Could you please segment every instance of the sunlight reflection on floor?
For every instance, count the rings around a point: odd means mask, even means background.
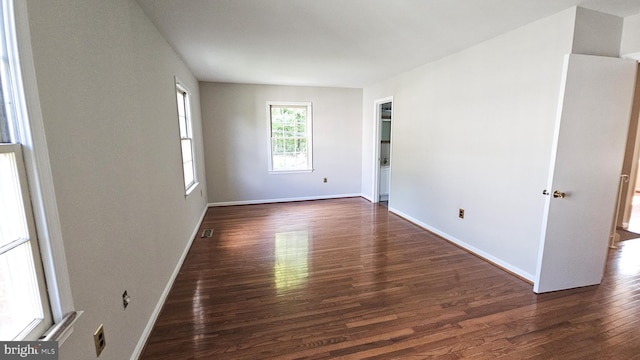
[[[628,226],[627,230],[633,232],[640,233],[640,196],[637,195],[632,197],[632,206],[631,215]]]
[[[276,286],[279,292],[300,286],[305,285],[308,275],[309,232],[306,229],[301,231],[281,232],[275,234],[275,259],[274,270]]]
[[[624,275],[636,275],[640,273],[640,239],[635,239],[633,240],[628,240],[624,241],[619,244],[621,253],[616,267],[619,274]]]

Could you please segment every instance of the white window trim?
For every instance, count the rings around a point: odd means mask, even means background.
[[[32,300],[39,299],[38,304],[41,308],[36,310],[32,309],[32,322],[23,328],[21,332],[16,334],[15,340],[34,341],[53,325],[53,318],[50,310],[49,299],[44,272],[42,265],[41,255],[32,207],[21,144],[10,141],[10,143],[0,143],[0,154],[13,155],[13,161],[14,181],[18,183],[19,190],[14,189],[22,207],[21,216],[24,221],[22,231],[8,243],[4,244],[2,255],[19,254],[18,248],[28,249],[31,254],[30,264],[31,268],[31,274],[23,274],[29,283],[35,279],[37,288],[37,297],[35,293]],[[11,109],[7,110],[9,120],[13,117]],[[19,280],[10,275],[11,282]]]
[[[194,182],[188,187],[184,180],[184,168],[183,170],[184,161],[181,147],[180,146],[181,164],[181,170],[183,182],[183,186],[185,193],[185,198],[189,197],[199,185],[198,174],[198,168],[196,159],[195,144],[193,133],[193,123],[191,115],[191,93],[188,87],[175,76],[175,89],[179,89],[187,94],[189,100],[188,104],[189,106],[185,109],[186,113],[187,126],[191,141],[191,148],[193,167]],[[176,102],[176,116],[178,119],[178,126],[179,124],[179,120],[178,105]],[[182,139],[180,135],[180,131],[178,131],[179,138]]]
[[[267,101],[266,106],[267,133],[268,157],[268,174],[286,174],[309,173],[314,171],[313,162],[313,119],[312,102],[302,102],[280,101]],[[307,145],[308,169],[292,170],[274,170],[273,167],[272,141],[271,136],[271,106],[284,106],[301,107],[303,106],[307,108],[307,126],[308,138]]]
[[[15,21],[14,26],[9,25],[7,30],[15,29],[15,39],[8,35],[7,46],[14,55],[9,57],[9,63],[14,72],[22,75],[13,78],[14,88],[25,96],[14,96],[16,103],[16,111],[27,120],[29,124],[19,123],[17,131],[17,135],[23,147],[24,159],[39,243],[47,285],[50,304],[55,327],[64,323],[66,329],[54,339],[62,343],[73,331],[72,325],[82,312],[75,312],[72,295],[54,186],[37,85],[29,28],[26,2],[7,0],[5,10],[9,14],[14,14],[14,19],[8,16],[8,21]]]

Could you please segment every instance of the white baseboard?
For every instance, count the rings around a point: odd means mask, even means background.
[[[291,202],[302,201],[315,200],[332,199],[343,198],[356,197],[360,197],[363,195],[358,193],[359,194],[346,194],[330,195],[314,196],[306,197],[284,198],[269,199],[249,200],[240,201],[220,202],[209,203],[208,207],[214,207],[241,205],[263,204],[270,203]]]
[[[130,359],[133,360],[137,360],[140,356],[148,339],[170,291],[192,244],[198,234],[198,231],[203,221],[208,207],[205,207],[196,226],[191,235],[190,239],[185,248],[173,272],[166,285],[154,310],[144,330]]]
[[[360,194],[359,196],[369,201],[369,202],[373,203],[375,202],[373,198],[369,196],[364,194]]]
[[[535,278],[534,275],[501,260],[469,244],[420,221],[396,209],[389,208],[389,211],[423,228],[464,249],[501,268],[533,283]]]

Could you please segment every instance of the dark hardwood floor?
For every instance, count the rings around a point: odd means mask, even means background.
[[[602,285],[538,295],[532,292],[532,286],[424,230],[361,198],[335,200],[209,208],[201,229],[214,228],[214,237],[195,240],[149,339],[141,359],[417,359],[481,359],[494,358],[517,359],[640,359],[640,240],[623,241],[611,252]]]

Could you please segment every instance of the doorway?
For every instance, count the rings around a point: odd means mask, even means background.
[[[375,101],[375,134],[374,138],[375,150],[374,178],[373,195],[374,201],[383,206],[388,206],[391,186],[390,187],[392,157],[391,153],[393,106],[393,100],[391,96],[386,98]]]

